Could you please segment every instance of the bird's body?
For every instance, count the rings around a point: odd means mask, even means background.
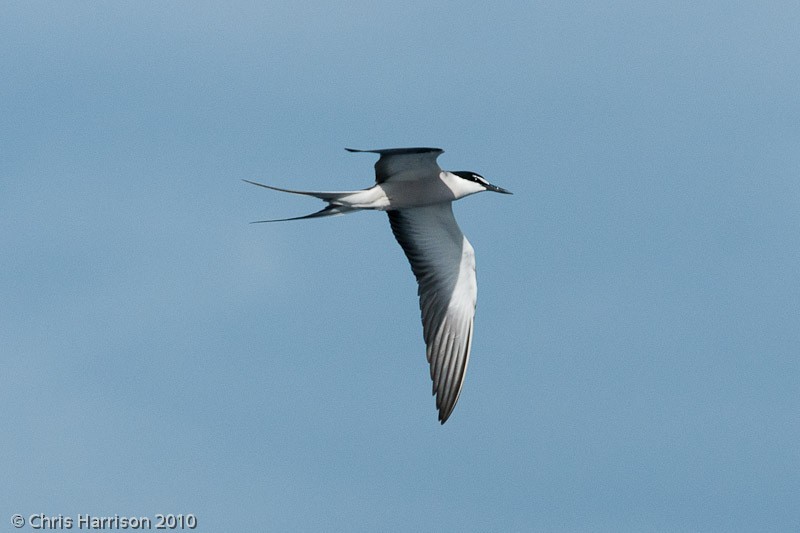
[[[456,223],[451,206],[452,202],[469,195],[487,190],[509,194],[506,190],[492,185],[477,173],[443,171],[435,161],[443,151],[435,148],[397,148],[381,150],[348,150],[352,152],[369,152],[381,155],[376,165],[376,184],[368,189],[356,191],[330,192],[300,191],[278,188],[244,180],[257,185],[279,191],[312,196],[329,202],[323,210],[304,216],[280,220],[294,220],[344,214],[360,210],[387,210],[394,235],[406,254],[418,282],[424,337],[440,422],[444,423],[451,414],[460,394],[469,358],[477,293],[474,250]]]

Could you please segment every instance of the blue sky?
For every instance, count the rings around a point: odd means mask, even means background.
[[[800,279],[800,10],[795,2],[592,2],[574,6],[553,2],[354,2],[5,2],[0,19],[0,279],[0,520],[22,515],[195,513],[202,531],[784,531],[800,529]],[[252,220],[306,214],[322,204],[248,186],[242,177],[290,188],[349,189],[371,185],[373,156],[345,153],[343,147],[439,146],[444,169],[477,171],[516,195],[477,195],[455,205],[456,216],[477,252],[479,297],[470,370],[457,408],[445,427],[437,423],[424,354],[413,275],[381,212],[277,225],[249,225]]]

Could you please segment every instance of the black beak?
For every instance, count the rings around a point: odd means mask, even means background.
[[[513,194],[513,193],[505,189],[491,184],[487,184],[485,188],[489,191],[505,194]]]

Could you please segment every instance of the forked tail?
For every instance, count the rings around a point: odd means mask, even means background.
[[[358,208],[348,206],[337,203],[337,200],[353,194],[352,192],[333,192],[311,191],[302,191],[279,188],[244,179],[243,181],[251,184],[265,188],[277,191],[295,194],[310,196],[326,201],[329,205],[319,211],[303,216],[280,219],[253,221],[252,223],[262,223],[286,221],[306,219],[330,216],[344,214],[359,210]]]

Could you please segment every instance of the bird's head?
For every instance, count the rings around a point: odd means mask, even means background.
[[[453,171],[452,174],[462,179],[475,184],[479,187],[474,192],[489,191],[506,194],[514,194],[505,189],[492,184],[481,175],[471,171]]]

